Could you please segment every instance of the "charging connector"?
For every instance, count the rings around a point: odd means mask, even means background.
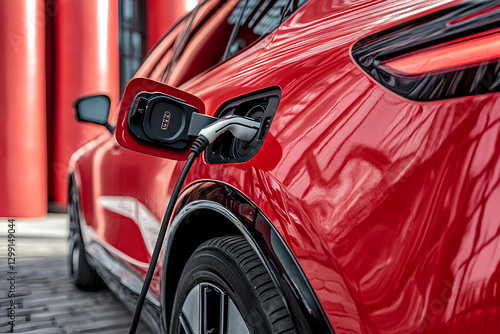
[[[246,117],[233,115],[228,117],[223,118],[207,126],[200,131],[200,136],[204,136],[209,142],[210,144],[214,142],[223,132],[229,131],[237,138],[244,141],[250,141],[257,133],[260,127],[261,123],[257,120]]]
[[[230,131],[234,137],[243,141],[250,141],[256,136],[261,124],[260,121],[246,117],[234,115],[218,120],[213,123],[206,126],[200,131],[198,136],[191,148],[191,152],[196,153],[198,157],[209,144],[213,143],[216,139],[226,131]]]

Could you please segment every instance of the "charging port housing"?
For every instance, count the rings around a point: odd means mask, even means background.
[[[257,133],[253,139],[249,141],[243,141],[234,137],[230,132],[223,133],[215,142],[208,146],[206,153],[206,162],[212,164],[235,163],[242,163],[250,160],[257,154],[263,143],[269,130],[277,110],[281,97],[281,91],[279,87],[274,87],[240,97],[229,101],[222,106],[217,113],[217,117],[220,118],[232,115],[246,116],[260,121],[261,125]]]

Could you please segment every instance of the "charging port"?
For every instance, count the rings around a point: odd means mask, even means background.
[[[243,141],[234,137],[228,132],[223,134],[212,144],[208,148],[206,152],[206,161],[211,164],[230,163],[239,163],[248,161],[256,155],[263,143],[269,130],[280,101],[282,91],[278,88],[272,88],[235,99],[223,105],[217,114],[219,118],[225,117],[231,115],[236,115],[245,116],[262,122],[256,136],[249,141]]]

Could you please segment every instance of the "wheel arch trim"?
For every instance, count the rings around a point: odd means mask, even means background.
[[[176,263],[176,246],[186,241],[186,233],[193,233],[193,230],[188,228],[191,223],[196,227],[200,227],[200,214],[208,215],[212,214],[216,217],[223,217],[225,221],[217,223],[213,231],[206,233],[203,229],[199,233],[205,233],[198,244],[211,238],[238,233],[244,236],[261,259],[277,288],[294,320],[299,333],[334,333],[332,328],[311,286],[297,261],[283,239],[270,221],[255,204],[240,192],[225,183],[205,180],[194,183],[189,186],[183,191],[182,196],[177,203],[176,212],[168,230],[163,257],[163,267],[161,280],[162,320],[164,329],[168,330],[175,291],[177,287],[175,277],[179,277],[184,265]],[[195,249],[189,249],[189,254],[183,254],[184,259],[189,257]],[[192,219],[193,215],[199,216]]]

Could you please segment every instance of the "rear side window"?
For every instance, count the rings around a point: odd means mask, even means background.
[[[186,42],[178,54],[172,61],[165,81],[174,86],[178,86],[195,76],[218,64],[247,47],[259,39],[274,30],[287,18],[301,6],[307,0],[229,0],[225,1],[219,1],[210,16],[201,21],[199,25],[193,25]],[[204,4],[205,6],[213,1],[208,0]]]
[[[248,46],[258,39],[274,30],[289,16],[305,2],[305,0],[301,1],[287,0],[278,0],[274,1],[268,0],[244,0],[239,3],[228,19],[230,24],[236,24],[232,37],[226,52],[226,58],[230,57]]]
[[[148,77],[155,80],[160,80],[172,56],[176,40],[178,36],[183,29],[189,17],[186,16],[174,26],[171,29],[151,51],[146,57],[143,63],[133,77]]]
[[[198,22],[193,22],[182,43],[177,51],[177,56],[172,61],[166,80],[170,85],[177,86],[183,83],[191,78],[221,62],[224,58],[224,54],[231,36],[235,23],[230,23],[228,18],[237,6],[240,0],[217,1],[213,0],[204,3],[198,10],[193,20]],[[206,13],[208,8],[211,12],[207,15]]]
[[[181,30],[176,37],[175,43],[165,55],[163,59],[159,60],[156,67],[150,74],[156,79],[174,86],[178,86],[197,75],[211,68],[240,51],[275,29],[307,0],[207,0],[201,4],[186,18]]]

